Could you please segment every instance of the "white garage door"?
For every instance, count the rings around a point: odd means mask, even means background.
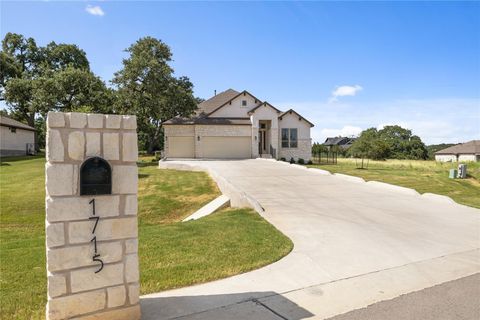
[[[167,157],[174,158],[194,158],[194,137],[181,137],[169,136],[168,139],[168,153]]]
[[[231,159],[240,159],[251,158],[251,137],[248,136],[244,137],[202,137],[202,153],[204,158]]]

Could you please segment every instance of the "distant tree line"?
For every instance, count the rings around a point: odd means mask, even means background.
[[[315,143],[312,147],[312,153],[332,151],[337,153],[342,156],[352,157],[364,159],[382,160],[389,159],[407,159],[424,160],[429,158],[429,151],[426,146],[422,141],[420,137],[413,135],[411,130],[405,129],[397,125],[386,126],[382,129],[370,128],[363,131],[350,147],[346,150],[337,146],[328,147],[321,144]]]
[[[37,129],[36,142],[39,147],[45,146],[45,122],[47,113],[51,111],[134,114],[137,118],[140,148],[150,152],[163,148],[162,122],[176,116],[190,116],[196,108],[197,100],[193,94],[193,85],[187,77],[175,77],[173,69],[170,65],[172,54],[170,48],[160,40],[150,37],[141,38],[125,50],[129,55],[123,62],[123,68],[116,72],[109,86],[90,70],[90,65],[85,52],[74,44],[59,44],[52,42],[43,47],[37,45],[35,40],[16,33],[7,33],[3,39],[0,54],[0,100],[5,101],[9,112],[2,112]]]

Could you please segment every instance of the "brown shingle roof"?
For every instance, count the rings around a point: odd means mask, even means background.
[[[27,130],[32,131],[36,131],[36,129],[28,125],[10,118],[5,116],[0,116],[0,124],[1,126],[12,127]]]
[[[220,106],[224,104],[235,97],[236,96],[240,93],[232,89],[228,89],[228,90],[222,92],[216,95],[211,98],[200,103],[198,106],[197,114],[203,113],[208,114],[213,111]]]
[[[177,117],[169,120],[164,123],[164,125],[191,125],[195,124],[206,125],[251,125],[250,118],[206,118],[202,117],[196,118],[181,118]]]
[[[453,155],[462,154],[480,154],[480,140],[473,140],[471,141],[453,146],[447,148],[436,152],[435,154],[455,154]]]

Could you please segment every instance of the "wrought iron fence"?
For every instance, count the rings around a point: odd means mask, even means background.
[[[312,152],[312,162],[316,164],[337,164],[337,160],[338,154],[337,152],[329,151],[325,152],[316,151]]]

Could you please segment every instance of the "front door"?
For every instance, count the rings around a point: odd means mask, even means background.
[[[266,130],[262,130],[262,128],[259,132],[259,150],[260,154],[266,154],[267,152]]]

